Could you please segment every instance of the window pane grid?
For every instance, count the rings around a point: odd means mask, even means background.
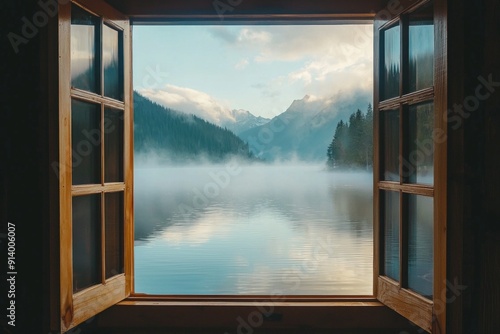
[[[124,98],[123,31],[111,25],[104,24],[103,19],[90,13],[76,5],[72,5],[71,44],[71,73],[72,83],[70,94],[72,103],[70,112],[72,133],[72,193],[73,289],[74,293],[105,282],[116,275],[124,273],[124,225],[125,213],[124,209],[125,191],[124,166],[124,119],[125,107]],[[85,61],[79,59],[83,57]]]
[[[399,288],[406,289],[432,300],[433,238],[434,166],[434,145],[433,141],[434,119],[434,102],[433,72],[434,50],[432,5],[426,5],[410,13],[402,15],[396,23],[381,29],[380,68],[380,101],[378,105],[380,155],[378,160],[380,165],[377,185],[380,198],[379,215],[381,229],[380,240],[381,248],[380,257],[381,265],[380,275],[390,278]],[[399,52],[399,58],[395,60],[396,48]]]

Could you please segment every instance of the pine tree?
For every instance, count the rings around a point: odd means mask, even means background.
[[[134,92],[134,148],[136,152],[141,152],[153,150],[167,156],[173,161],[195,160],[204,154],[210,161],[219,162],[231,156],[239,156],[246,159],[256,159],[250,151],[248,145],[233,133],[226,129],[208,122],[193,115],[189,115],[166,108],[155,103]]]
[[[373,155],[373,112],[371,104],[369,104],[365,115],[360,109],[350,115],[348,122],[340,121],[337,125],[333,138],[327,149],[327,167],[331,169],[334,168],[364,168],[368,169],[372,165]]]

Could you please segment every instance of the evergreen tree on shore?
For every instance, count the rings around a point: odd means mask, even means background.
[[[250,151],[248,145],[228,129],[215,125],[193,115],[188,115],[162,106],[134,92],[134,151],[139,152],[146,152],[150,150],[160,153],[164,153],[170,160],[180,162],[199,159],[203,157],[213,162],[219,162],[234,156],[250,160],[257,160]]]
[[[373,110],[370,103],[365,114],[359,109],[350,115],[348,122],[340,121],[337,125],[333,138],[327,150],[327,165],[329,169],[338,168],[362,168],[367,169],[371,168],[373,159]]]

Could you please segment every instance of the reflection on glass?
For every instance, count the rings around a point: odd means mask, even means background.
[[[104,135],[105,139],[104,143],[105,155],[105,182],[123,182],[123,111],[110,108],[106,108],[104,116]]]
[[[409,201],[408,252],[408,287],[413,290],[429,298],[432,298],[433,292],[433,202],[433,198],[429,197],[413,195],[408,195]]]
[[[92,103],[88,103],[73,99],[72,102],[71,121],[72,125],[72,157],[73,179],[72,184],[76,185],[83,184],[96,184],[101,183],[100,173],[101,151],[100,147],[101,143],[100,118],[100,106]]]
[[[383,50],[384,50],[383,63],[384,61],[383,70],[382,100],[394,97],[399,96],[400,74],[400,49],[401,51],[400,42],[400,26],[396,25],[388,29],[383,32],[384,45]]]
[[[403,175],[412,183],[428,184],[433,185],[433,179],[434,145],[433,137],[434,121],[433,102],[419,104],[410,106],[408,118],[409,121],[408,154],[403,165]]]
[[[381,116],[381,131],[380,133],[382,153],[381,161],[383,164],[383,168],[381,168],[383,175],[381,175],[382,179],[388,181],[400,181],[399,172],[399,131],[400,127],[399,120],[400,117],[399,110],[389,110],[385,111],[381,111],[380,118]]]
[[[409,19],[409,74],[409,91],[412,92],[433,86],[434,64],[433,60],[434,56],[434,38],[433,11],[431,5],[427,5],[422,9],[410,14]]]
[[[72,227],[73,251],[73,292],[76,292],[96,284],[100,284],[100,274],[101,262],[100,249],[101,245],[100,238],[100,194],[73,197],[72,210],[73,229]]]
[[[113,193],[105,193],[105,257],[106,279],[124,272],[123,263],[123,228],[124,224],[123,211],[123,192],[117,192]]]
[[[116,30],[105,25],[103,25],[103,56],[104,78],[104,95],[119,100],[123,100],[123,96],[122,63],[123,55],[121,41],[121,33]]]
[[[382,191],[382,197],[384,204],[383,219],[382,217],[384,236],[384,274],[389,277],[395,280],[399,280],[400,261],[399,224],[400,205],[399,200],[399,192],[386,191]]]
[[[72,5],[71,24],[71,86],[77,88],[95,93],[99,93],[100,88],[99,81],[99,69],[98,58],[99,50],[98,46],[100,25],[99,18],[85,11],[76,5]]]

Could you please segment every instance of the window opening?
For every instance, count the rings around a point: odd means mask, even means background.
[[[134,128],[135,166],[134,205],[135,219],[134,280],[136,293],[183,295],[373,295],[372,164],[372,71],[373,25],[361,25],[290,25],[134,26]]]

